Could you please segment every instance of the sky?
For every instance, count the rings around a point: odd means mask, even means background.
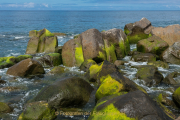
[[[0,10],[180,10],[180,0],[0,0]]]

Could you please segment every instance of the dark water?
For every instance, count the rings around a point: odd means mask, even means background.
[[[114,28],[118,28],[123,29],[125,24],[133,22],[138,21],[143,17],[145,17],[151,21],[152,25],[157,27],[160,26],[164,27],[173,24],[180,24],[180,11],[0,11],[0,57],[15,55],[24,54],[26,49],[27,43],[29,39],[28,34],[30,30],[38,30],[46,28],[52,32],[61,32],[66,33],[70,36],[64,38],[60,37],[59,40],[59,45],[63,45],[67,40],[71,39],[73,34],[78,34],[86,30],[91,28],[95,28],[99,30],[99,31],[106,30]]]
[[[180,11],[0,11],[0,57],[9,56],[15,56],[20,55],[25,53],[27,45],[29,39],[28,34],[30,30],[39,30],[45,28],[53,32],[59,32],[66,33],[68,36],[58,36],[59,46],[64,44],[67,41],[73,38],[73,36],[87,30],[87,29],[94,28],[98,29],[99,31],[112,29],[113,28],[117,28],[124,29],[125,24],[134,22],[139,20],[143,17],[145,17],[151,21],[152,25],[156,27],[161,26],[163,27],[174,24],[180,24]],[[57,80],[51,76],[46,76],[43,78],[36,77],[32,79],[22,78],[16,78],[6,75],[7,68],[5,69],[0,69],[0,75],[7,83],[3,85],[0,85],[0,102],[4,102],[11,103],[10,106],[14,108],[13,112],[9,114],[0,115],[0,119],[2,118],[5,120],[16,120],[18,116],[23,110],[23,106],[26,102],[37,94],[41,88],[50,84]],[[152,94],[165,93],[169,95],[170,100],[173,92],[170,90],[171,86],[166,86],[160,85],[156,87],[150,87],[143,86],[141,80],[135,78],[135,74],[137,73],[137,69],[130,67],[136,65],[146,65],[146,62],[142,63],[132,62],[128,56],[123,59],[129,61],[128,63],[122,70],[128,78],[132,80],[147,90],[148,94]],[[170,65],[170,69],[168,70],[162,68],[158,68],[164,77],[169,73],[175,71],[180,72],[180,65]],[[80,72],[77,68],[67,68],[71,72],[58,76],[58,78],[72,76],[82,76],[83,72]],[[91,111],[94,106],[94,96],[91,96],[92,100],[82,109],[86,111]],[[77,119],[87,119],[87,116],[71,117],[58,117],[58,119],[74,120]],[[1,88],[9,86],[19,88],[19,89],[12,92],[7,90],[2,90]],[[180,84],[180,76],[175,79]],[[131,49],[137,48],[135,45],[131,45]],[[51,69],[45,69],[47,73]]]

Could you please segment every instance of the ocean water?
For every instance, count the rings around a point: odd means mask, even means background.
[[[153,26],[158,27],[160,26],[163,27],[174,24],[180,24],[180,11],[0,11],[0,57],[11,56],[16,56],[25,54],[26,49],[29,38],[28,34],[30,30],[40,30],[45,28],[52,32],[57,32],[66,33],[66,36],[58,36],[58,43],[60,47],[67,41],[71,39],[76,35],[81,33],[89,29],[94,28],[98,29],[99,31],[112,29],[113,28],[124,29],[125,24],[132,23],[138,21],[143,17],[145,17],[150,20]],[[57,77],[55,76],[45,76],[42,78],[36,77],[32,79],[24,78],[15,78],[11,76],[6,75],[7,68],[3,69],[0,69],[0,73],[1,79],[5,80],[7,83],[3,85],[0,85],[0,102],[5,102],[10,103],[10,106],[14,108],[12,113],[0,115],[0,119],[7,120],[16,120],[23,109],[23,105],[30,99],[34,97],[38,93],[41,88],[46,86],[52,83],[57,79],[64,77],[71,76],[82,76],[83,72],[77,68],[73,67],[74,68],[66,68],[70,70],[70,73],[63,74]],[[137,83],[139,85],[146,89],[149,95],[156,95],[160,93],[164,93],[168,94],[171,99],[173,93],[170,86],[160,85],[156,87],[147,87],[143,85],[141,80],[135,78],[135,74],[137,73],[137,69],[130,67],[136,65],[146,65],[146,62],[134,62],[130,61],[130,57],[128,56],[123,59],[129,61],[122,70],[125,74],[125,76]],[[171,72],[176,71],[180,72],[180,66],[178,65],[169,64],[171,68],[167,70],[162,68],[158,68],[164,77]],[[67,117],[58,116],[57,120],[58,119],[63,119],[70,120],[81,119],[83,120],[88,118],[88,116],[65,116]],[[83,110],[90,111],[94,108],[95,102],[89,101]],[[6,88],[10,86],[17,90],[10,91]],[[180,76],[175,79],[180,84]],[[131,49],[136,48],[136,45],[131,45]],[[50,69],[45,69],[46,73],[53,68],[48,68]],[[174,111],[179,114],[180,111]],[[94,100],[93,96],[90,97]]]

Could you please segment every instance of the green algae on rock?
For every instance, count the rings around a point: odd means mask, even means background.
[[[151,62],[156,61],[156,57],[158,57],[154,54],[150,53],[146,53],[136,52],[137,51],[133,52],[133,54],[131,60],[135,61],[136,62]]]
[[[56,36],[46,29],[45,28],[42,30],[34,32],[36,31],[34,29],[32,33],[30,30],[30,35],[31,37],[28,43],[26,51],[26,54],[32,54],[41,53],[43,52],[48,53],[55,52],[55,49],[58,45],[57,36]]]
[[[39,102],[28,103],[26,104],[24,109],[22,113],[20,115],[18,119],[19,120],[54,120],[56,118],[55,111],[54,109],[50,109],[48,106],[48,103],[44,101],[37,101]]]
[[[92,65],[97,65],[97,64],[94,60],[90,59],[86,60],[81,64],[81,65],[79,69],[84,71],[87,72]]]
[[[6,103],[0,102],[0,113],[8,113],[12,111],[12,110]]]
[[[105,97],[99,100],[97,104],[91,113],[90,117],[87,119],[90,120],[132,120],[148,119],[153,120],[157,119],[166,120],[172,120],[171,118],[167,116],[155,102],[147,95],[141,91],[137,90],[137,91],[130,92],[126,94],[109,98]]]
[[[173,99],[179,106],[180,104],[180,87],[178,87],[173,94]]]
[[[50,67],[57,66],[62,64],[62,58],[61,54],[57,53],[52,53],[45,55],[42,57],[36,60],[38,61],[45,67]]]
[[[137,51],[147,53],[152,53],[157,55],[161,55],[162,54],[164,50],[165,50],[170,46],[166,43],[168,42],[166,42],[159,37],[155,36],[151,36],[153,37],[150,37],[146,39],[140,40],[137,44]]]

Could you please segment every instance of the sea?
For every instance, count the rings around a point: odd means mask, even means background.
[[[98,29],[100,31],[116,28],[123,30],[125,25],[129,23],[133,23],[140,20],[144,17],[148,19],[154,27],[164,27],[175,24],[180,24],[180,11],[45,11],[47,10],[42,11],[38,10],[39,11],[24,11],[0,10],[0,57],[24,55],[26,51],[28,40],[29,42],[29,31],[34,30],[40,30],[44,28],[48,29],[51,33],[65,33],[65,36],[58,36],[58,46],[63,46],[64,43],[71,39],[76,35],[81,33],[89,29],[94,28]],[[0,69],[0,77],[8,83],[0,86],[0,102],[5,102],[10,104],[10,106],[14,108],[13,112],[6,114],[0,115],[0,119],[5,120],[17,120],[18,116],[22,112],[24,104],[30,99],[34,97],[38,93],[41,88],[46,86],[54,82],[56,78],[49,77],[46,76],[42,78],[40,77],[36,77],[32,79],[26,78],[15,78],[11,76],[6,75],[7,68],[3,69]],[[169,99],[172,99],[172,93],[171,86],[164,85],[160,85],[155,87],[147,87],[142,84],[142,81],[135,78],[135,74],[138,72],[136,68],[129,67],[129,65],[146,65],[146,62],[136,62],[130,61],[130,56],[127,56],[123,59],[129,62],[122,70],[126,75],[130,79],[137,83],[139,85],[146,89],[149,95],[153,96],[163,92],[165,92],[169,95]],[[169,63],[170,69],[157,68],[162,73],[164,77],[168,74],[174,71],[180,72],[180,65],[170,64]],[[60,116],[56,119],[61,119],[72,120],[79,119],[84,120],[88,118],[88,116],[69,116]],[[73,72],[60,77],[80,75],[84,72],[75,67],[70,68],[66,68]],[[89,102],[83,110],[91,111],[95,105],[95,102]],[[7,89],[2,89],[10,86],[14,87],[15,91],[10,91]],[[180,76],[174,79],[180,84]],[[135,45],[131,45],[131,50],[137,47]],[[174,111],[179,115],[180,112],[177,110]],[[52,70],[47,68],[46,72]]]

